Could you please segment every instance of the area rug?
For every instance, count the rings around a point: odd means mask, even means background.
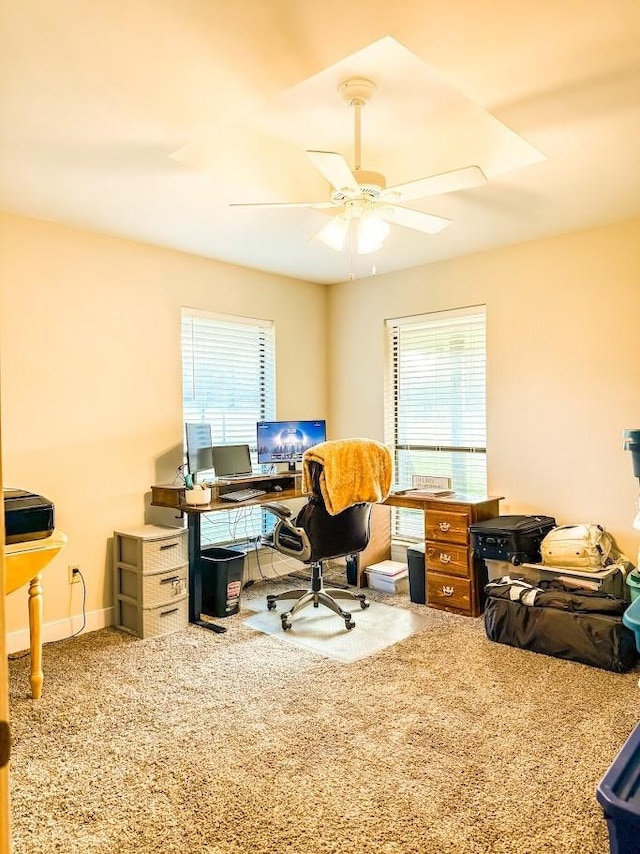
[[[257,612],[244,621],[245,625],[297,647],[309,650],[337,661],[351,662],[363,659],[400,641],[425,628],[428,624],[428,618],[414,612],[372,601],[369,608],[361,610],[359,604],[343,601],[340,605],[351,612],[356,627],[348,631],[342,619],[324,606],[307,607],[292,618],[292,628],[286,631],[282,629],[280,615],[294,603],[290,600],[278,603],[277,610],[267,612],[266,599],[262,597],[245,602],[247,608]]]

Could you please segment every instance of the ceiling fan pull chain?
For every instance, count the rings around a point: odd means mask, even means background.
[[[355,100],[353,104],[354,108],[354,122],[355,128],[354,132],[355,140],[354,165],[354,171],[360,171],[361,167],[361,114],[362,100]]]

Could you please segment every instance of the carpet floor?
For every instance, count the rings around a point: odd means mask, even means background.
[[[44,647],[44,695],[38,703],[29,699],[29,658],[10,661],[10,695],[13,744],[11,767],[14,854],[281,854],[327,854],[346,851],[362,854],[606,854],[609,849],[606,825],[594,794],[598,783],[640,716],[638,672],[621,675],[496,644],[486,640],[482,619],[464,618],[409,603],[407,596],[371,593],[372,599],[423,615],[424,626],[409,637],[357,661],[344,663],[247,627],[248,607],[224,621],[229,631],[219,635],[193,626],[163,637],[141,640],[110,628]],[[245,605],[274,587],[260,584],[246,592]]]

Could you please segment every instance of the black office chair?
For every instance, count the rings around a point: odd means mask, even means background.
[[[370,534],[370,518],[372,502],[357,502],[338,513],[330,514],[324,501],[321,485],[323,465],[316,461],[305,460],[307,486],[311,493],[308,502],[303,506],[294,521],[290,507],[280,503],[266,503],[263,508],[277,516],[278,520],[271,536],[263,538],[263,543],[286,555],[291,556],[311,566],[311,589],[298,589],[267,595],[267,606],[269,610],[275,609],[277,600],[295,600],[293,606],[281,615],[282,628],[286,631],[291,628],[291,617],[310,604],[317,608],[320,603],[332,610],[343,619],[348,630],[355,626],[351,613],[343,609],[336,599],[349,600],[358,603],[361,609],[366,609],[370,605],[365,594],[339,588],[325,588],[323,584],[323,562],[330,560],[345,557],[349,560],[357,560],[357,555],[368,545]],[[385,485],[381,499],[385,499],[388,489]],[[388,453],[383,447],[381,452]]]

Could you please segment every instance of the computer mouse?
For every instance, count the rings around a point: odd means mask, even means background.
[[[282,492],[283,490],[283,488],[281,486],[277,485],[273,487],[273,491],[276,492]]]

